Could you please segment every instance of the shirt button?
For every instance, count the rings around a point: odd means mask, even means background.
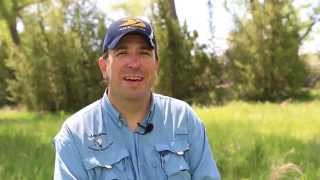
[[[104,166],[108,169],[111,169],[113,167],[110,165],[106,165]]]

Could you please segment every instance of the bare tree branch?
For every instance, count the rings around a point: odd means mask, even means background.
[[[312,30],[312,29],[316,23],[320,21],[320,18],[316,19],[317,18],[313,18],[312,22],[310,24],[307,28],[305,32],[300,36],[299,40],[300,44],[309,34]]]

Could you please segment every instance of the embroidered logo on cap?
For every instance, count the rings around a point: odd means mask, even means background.
[[[120,26],[120,27],[125,28],[130,28],[130,27],[134,28],[138,28],[144,30],[145,30],[146,26],[144,22],[142,20],[138,19],[130,18],[132,19],[128,19],[124,20]]]

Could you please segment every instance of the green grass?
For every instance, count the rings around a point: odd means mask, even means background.
[[[233,102],[222,107],[196,108],[197,113],[204,120],[209,138],[210,143],[214,150],[214,154],[221,172],[223,179],[250,179],[254,180],[265,179],[320,179],[320,100],[316,100],[302,103],[292,102],[283,106],[271,103],[255,103]],[[26,111],[0,110],[0,177],[7,180],[14,179],[52,179],[54,156],[51,141],[61,125],[62,121],[68,116],[64,113],[54,113],[56,114],[45,113],[39,114]]]
[[[276,176],[283,177],[280,179],[320,179],[320,100],[302,103],[293,102],[287,105],[283,105],[267,103],[252,103],[234,102],[222,107],[203,108],[197,109],[198,114],[205,122],[211,145],[213,146],[218,165],[224,179],[275,179]]]
[[[66,116],[64,113],[50,114],[40,114],[24,111],[0,110],[0,175],[0,179],[13,180],[21,180],[26,179],[39,180],[52,179],[53,171],[54,154],[51,142],[53,138]]]

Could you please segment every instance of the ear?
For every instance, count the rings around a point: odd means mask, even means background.
[[[98,66],[99,64],[100,71],[103,77],[103,79],[106,79],[107,78],[106,74],[107,76],[107,63],[105,59],[104,60],[103,56],[101,56],[98,61]]]

